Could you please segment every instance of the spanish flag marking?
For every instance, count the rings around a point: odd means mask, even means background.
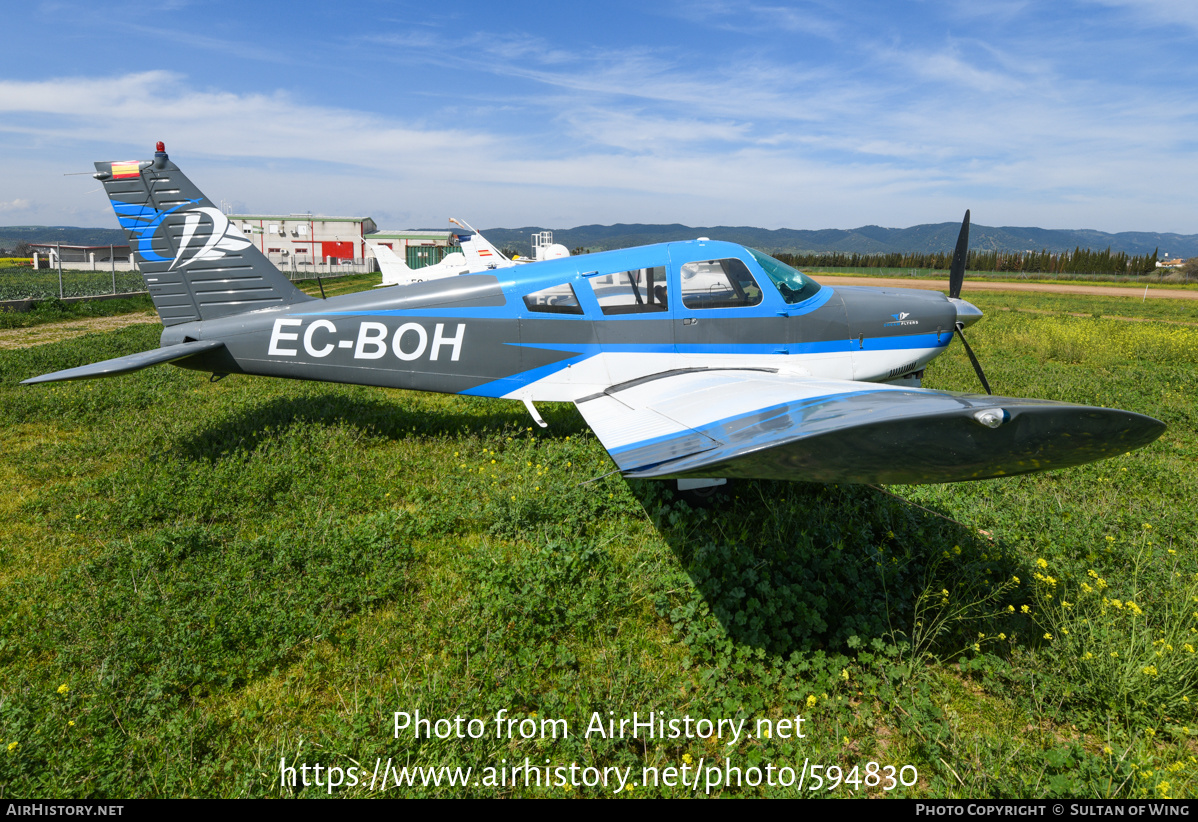
[[[112,165],[112,174],[114,179],[136,177],[140,175],[139,162],[134,161],[128,162],[114,162]]]

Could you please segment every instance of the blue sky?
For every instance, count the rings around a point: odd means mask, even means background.
[[[416,3],[396,2],[249,4],[163,0],[154,3],[30,2],[7,6],[0,80],[0,224],[117,225],[97,183],[82,175],[94,160],[148,159],[157,140],[214,201],[229,200],[238,211],[369,215],[385,228],[446,226],[450,215],[482,227],[634,222],[814,229],[956,221],[967,207],[981,224],[1198,233],[1198,3],[1169,0],[793,2]]]

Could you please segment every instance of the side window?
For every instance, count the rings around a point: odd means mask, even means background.
[[[746,265],[739,259],[730,258],[688,263],[681,267],[682,304],[691,309],[748,307],[758,305],[762,299],[762,292]]]
[[[664,265],[652,268],[638,269],[589,277],[587,281],[594,291],[597,302],[605,315],[663,312],[668,309],[667,283]]]
[[[581,315],[584,313],[570,284],[563,283],[526,295],[523,299],[528,309],[533,312]]]

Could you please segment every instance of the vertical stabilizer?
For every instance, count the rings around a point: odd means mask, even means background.
[[[394,285],[408,282],[412,277],[412,269],[388,246],[367,240],[367,243],[372,250],[382,274],[382,286]]]
[[[494,269],[511,267],[516,264],[467,223],[450,218],[450,222],[463,227],[471,232],[469,235],[459,234],[458,240],[471,274]]]
[[[314,300],[295,287],[211,201],[170,161],[160,142],[153,161],[96,162],[96,178],[101,181],[129,240],[145,283],[164,326],[214,318],[269,307]]]

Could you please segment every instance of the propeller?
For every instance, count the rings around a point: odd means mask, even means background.
[[[955,330],[964,347],[967,354],[984,389],[988,395],[992,395],[993,393],[984,374],[983,370],[971,347],[966,340],[962,330],[965,325],[961,322],[955,323]]]
[[[950,267],[949,292],[949,297],[953,299],[959,299],[962,288],[968,255],[970,212],[967,208],[962,224]]]
[[[970,218],[970,212],[967,208],[962,224],[950,267],[949,290],[949,298],[953,300],[959,300],[964,280],[968,253]],[[962,343],[973,367],[984,389],[989,396],[993,394],[980,364],[972,349],[969,345],[963,333],[965,322],[957,321],[954,326],[954,330]]]

